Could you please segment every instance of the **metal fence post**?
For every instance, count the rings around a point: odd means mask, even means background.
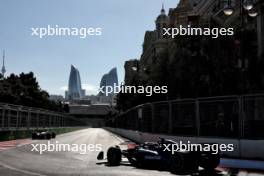
[[[31,114],[30,110],[28,110],[27,121],[27,129],[29,129],[31,124],[30,122],[31,120]]]
[[[151,124],[152,124],[151,128],[151,132],[155,132],[155,108],[153,103],[151,103]]]
[[[58,127],[60,127],[60,116],[57,116]]]
[[[55,122],[55,118],[53,114],[52,117],[52,126],[55,127],[56,126]]]
[[[51,117],[50,113],[48,117],[49,123],[49,129],[51,126]]]
[[[144,127],[142,123],[143,121],[142,120],[143,118],[142,107],[138,107],[140,108],[137,108],[137,125],[136,123],[135,128],[139,130],[140,131],[146,131],[146,129],[144,129]]]
[[[169,126],[168,131],[168,132],[170,135],[173,131],[173,126],[172,111],[172,102],[170,101],[168,101],[169,113],[168,126]]]
[[[36,127],[38,130],[39,126],[39,110],[36,114]]]
[[[196,126],[197,132],[196,130],[197,136],[200,136],[200,112],[199,105],[199,101],[197,98],[195,101],[195,112],[196,122]]]
[[[43,121],[43,128],[47,127],[47,115],[45,114],[44,113],[42,117]]]
[[[61,126],[64,127],[64,116],[60,117],[62,118],[61,122]]]
[[[11,113],[10,107],[8,110],[8,114],[7,125],[7,129],[11,128],[10,127],[10,123]]]
[[[18,108],[16,118],[16,127],[18,130],[19,126],[19,114],[20,112]]]
[[[53,126],[56,127],[57,126],[56,117],[57,116],[53,115]]]
[[[57,127],[57,116],[54,116],[54,126]]]
[[[23,111],[21,109],[19,116],[19,127],[23,127],[22,122],[23,115]]]
[[[244,105],[243,96],[241,96],[238,98],[239,108],[239,137],[242,138],[245,136],[244,127],[245,123],[244,125],[245,121],[244,123],[245,118]]]
[[[5,109],[6,108],[2,107],[2,129],[4,129],[5,119]]]
[[[60,116],[60,127],[62,127],[62,119],[63,119],[61,115]]]
[[[58,116],[58,120],[59,124],[58,124],[60,128],[61,126],[61,118],[62,117]]]

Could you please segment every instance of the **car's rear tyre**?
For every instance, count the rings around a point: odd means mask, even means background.
[[[172,173],[176,174],[180,174],[191,173],[196,172],[198,169],[198,165],[197,158],[189,153],[179,153],[181,152],[173,154],[173,155],[171,159],[170,169]]]
[[[54,132],[51,133],[51,138],[56,138],[56,133]]]
[[[112,146],[114,147],[110,147],[107,152],[107,156],[108,164],[111,166],[116,166],[120,165],[121,160],[122,158],[122,154],[121,150],[119,146]]]
[[[38,139],[37,138],[37,133],[33,132],[32,135],[32,140]]]
[[[201,156],[199,165],[202,167],[206,170],[213,170],[219,165],[220,161],[220,155],[218,154],[213,154],[209,152],[207,153],[202,153]]]

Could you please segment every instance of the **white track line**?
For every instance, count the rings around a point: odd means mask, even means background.
[[[12,166],[5,164],[1,162],[0,161],[0,165],[4,167],[5,168],[19,172],[30,175],[39,176],[47,176],[42,174],[41,174],[29,171],[21,169],[16,168]]]

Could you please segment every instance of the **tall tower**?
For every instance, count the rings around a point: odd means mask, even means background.
[[[166,14],[164,7],[164,5],[162,5],[162,7],[160,15],[157,17],[156,22],[156,30],[158,35],[158,39],[163,38],[163,28],[164,28],[168,27],[169,21],[169,19],[167,15]]]
[[[3,50],[3,63],[1,72],[3,77],[4,77],[5,73],[6,73],[5,64],[5,50]]]
[[[117,72],[117,68],[114,68],[112,69],[106,74],[104,74],[101,80],[100,84],[100,88],[102,88],[105,93],[99,92],[98,96],[109,96],[106,93],[106,87],[112,87],[113,91],[115,88],[113,87],[118,86],[118,79]],[[113,94],[114,94],[114,91],[108,93]]]
[[[72,100],[73,99],[79,99],[84,97],[85,95],[85,90],[83,89],[82,88],[80,74],[78,69],[72,65],[71,64],[71,69],[69,78],[68,87],[68,91],[65,92],[65,95],[66,99]]]

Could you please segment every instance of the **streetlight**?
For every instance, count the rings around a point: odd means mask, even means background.
[[[251,17],[256,17],[258,15],[257,10],[254,6],[255,4],[253,0],[240,0],[241,14],[243,11],[243,7],[244,9],[244,10],[248,11],[248,15]],[[223,10],[224,14],[228,16],[232,15],[234,12],[234,7],[232,5],[232,0],[227,0]]]
[[[241,28],[241,42],[240,57],[241,57],[238,62],[241,69],[241,72],[243,83],[242,93],[245,93],[246,87],[246,72],[248,65],[248,61],[244,54],[245,54],[244,48],[245,44],[243,33],[244,23],[244,16],[246,11],[249,17],[254,17],[258,16],[258,9],[257,4],[259,3],[255,0],[239,0],[240,4],[240,10]],[[227,0],[223,10],[224,14],[228,16],[232,15],[234,12],[234,8],[232,5],[232,0]]]
[[[252,9],[254,5],[253,0],[244,0],[243,5],[244,9],[247,10],[251,10]]]
[[[253,17],[253,18],[258,16],[259,12],[258,14],[258,9],[255,7],[253,8],[252,9],[248,11],[248,15],[251,17]]]
[[[234,10],[234,9],[231,4],[231,0],[228,0],[224,7],[223,11],[225,15],[229,16],[233,14]]]

